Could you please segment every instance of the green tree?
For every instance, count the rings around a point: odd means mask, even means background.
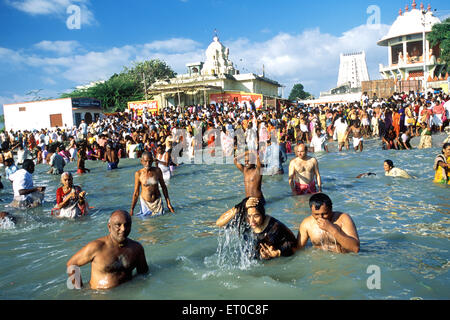
[[[450,62],[450,18],[448,18],[442,22],[438,24],[433,25],[432,30],[428,35],[427,38],[430,42],[430,46],[433,47],[439,44],[440,45],[441,53],[440,57],[443,64],[445,64],[447,69]]]
[[[301,84],[295,84],[292,89],[289,96],[289,100],[293,101],[296,100],[303,100],[308,98],[311,97],[311,94],[307,92],[304,91],[304,86]]]
[[[143,79],[145,73],[145,80],[147,88],[157,80],[162,79],[175,77],[176,73],[164,62],[159,60],[151,60],[132,64],[132,68],[125,67],[121,73],[112,75],[107,81],[95,85],[86,89],[78,90],[62,95],[61,98],[74,97],[89,97],[97,99],[101,101],[104,112],[113,112],[126,110],[128,101],[144,100],[145,96]]]

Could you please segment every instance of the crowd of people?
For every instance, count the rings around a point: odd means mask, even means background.
[[[48,174],[61,175],[61,186],[57,191],[57,203],[51,213],[58,217],[73,218],[87,214],[89,209],[86,194],[79,186],[73,186],[73,175],[63,169],[70,162],[77,162],[77,175],[90,172],[85,161],[104,161],[107,170],[119,169],[120,158],[140,159],[142,166],[135,174],[135,185],[129,212],[115,210],[108,223],[110,235],[90,243],[68,261],[68,265],[80,266],[95,260],[91,278],[91,288],[110,288],[128,279],[136,266],[140,274],[148,270],[142,246],[127,238],[131,228],[131,218],[138,200],[142,207],[137,215],[154,217],[165,213],[161,198],[160,187],[165,198],[168,211],[174,212],[166,184],[170,180],[182,154],[192,162],[198,153],[207,153],[211,156],[233,157],[235,166],[244,174],[245,199],[220,217],[216,223],[219,227],[247,225],[243,233],[252,233],[255,237],[255,258],[268,259],[291,255],[305,246],[309,238],[314,246],[340,253],[359,251],[359,239],[355,225],[348,214],[334,211],[330,197],[322,193],[322,182],[317,159],[308,155],[308,151],[319,152],[330,152],[327,143],[337,141],[339,153],[343,148],[350,149],[350,138],[355,151],[363,152],[364,139],[379,139],[381,149],[411,149],[410,139],[415,136],[420,136],[419,148],[431,148],[431,134],[447,130],[450,113],[450,97],[442,93],[421,94],[416,92],[396,94],[387,99],[370,98],[364,93],[360,102],[342,104],[308,105],[281,105],[276,108],[266,107],[258,111],[253,103],[222,103],[203,106],[169,107],[154,115],[144,110],[140,116],[135,112],[124,112],[104,116],[87,125],[83,120],[79,126],[28,131],[4,132],[0,134],[0,164],[5,167],[5,177],[13,184],[14,200],[11,206],[28,208],[40,205],[46,188],[33,186],[32,175],[36,165],[49,165]],[[284,174],[283,163],[287,161],[287,153],[296,153],[289,164],[289,185],[294,195],[313,195],[310,199],[311,215],[301,223],[297,237],[280,221],[265,214],[265,200],[261,188],[263,174]],[[448,165],[450,158],[450,146],[444,141],[442,152],[435,160],[435,182],[449,184]],[[384,162],[385,175],[412,178],[407,172],[395,167],[390,159]],[[8,214],[2,212],[2,219],[6,219]]]

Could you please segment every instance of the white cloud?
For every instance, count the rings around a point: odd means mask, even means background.
[[[90,4],[90,0],[5,0],[5,3],[18,10],[34,16],[39,15],[55,15],[59,17],[66,18],[69,16],[66,11],[70,5],[76,5],[80,7],[81,19],[81,25],[92,25],[97,23],[93,13],[88,7]]]
[[[307,30],[299,34],[293,34],[281,33],[264,42],[253,42],[247,39],[239,39],[225,43],[230,49],[230,58],[240,67],[244,66],[250,72],[261,73],[263,63],[267,75],[287,86],[285,93],[287,96],[294,83],[300,82],[304,84],[306,90],[317,94],[321,91],[325,91],[337,85],[340,53],[347,53],[365,50],[369,72],[372,79],[378,79],[378,63],[384,63],[387,58],[387,48],[377,46],[376,42],[388,31],[389,26],[382,25],[376,30],[373,26],[361,25],[350,30],[338,36],[320,32],[319,28]]]
[[[338,36],[320,32],[319,28],[307,30],[299,34],[281,33],[264,42],[256,42],[243,38],[227,41],[223,44],[230,48],[230,58],[241,72],[261,73],[263,64],[267,76],[285,85],[284,96],[288,96],[294,83],[303,83],[305,90],[317,95],[336,86],[338,75],[340,53],[346,53],[365,50],[367,58],[367,63],[371,79],[379,79],[378,64],[387,62],[387,48],[377,46],[376,41],[388,32],[388,26],[383,25],[377,30],[363,24]],[[178,73],[186,73],[186,63],[204,61],[206,47],[191,39],[177,38],[136,45],[129,45],[96,52],[76,53],[78,42],[41,42],[38,47],[48,50],[54,46],[54,52],[71,52],[63,56],[52,57],[36,54],[28,55],[20,51],[15,51],[5,48],[0,48],[0,58],[5,57],[21,67],[32,67],[41,70],[43,78],[49,85],[51,81],[66,80],[73,82],[74,86],[100,80],[105,80],[115,73],[121,72],[124,66],[131,66],[133,61],[140,61],[158,58],[164,61]]]
[[[36,48],[44,51],[48,51],[57,53],[59,55],[67,55],[72,54],[74,50],[80,47],[80,44],[76,41],[50,41],[44,40],[34,45]]]

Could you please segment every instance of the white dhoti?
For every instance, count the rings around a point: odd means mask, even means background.
[[[361,142],[363,142],[363,138],[361,137],[362,138],[357,138],[353,137],[353,147],[356,148],[360,145]]]
[[[161,216],[165,214],[164,209],[162,205],[162,199],[160,198],[155,201],[152,203],[145,200],[141,197],[140,198],[141,208],[141,212],[136,215],[138,216],[147,217],[147,216],[152,217]]]

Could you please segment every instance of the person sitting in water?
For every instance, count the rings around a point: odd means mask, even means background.
[[[109,235],[90,242],[68,260],[67,264],[68,272],[74,267],[80,267],[91,262],[91,278],[89,282],[91,289],[110,289],[132,279],[133,270],[136,269],[138,274],[146,274],[149,270],[145,255],[144,249],[140,243],[128,238],[131,230],[132,220],[130,216],[126,211],[116,210],[111,215],[108,222]],[[74,277],[75,271],[68,275],[74,285],[76,281]],[[82,280],[80,277],[80,285],[82,286]]]
[[[135,186],[132,201],[130,212],[132,216],[134,209],[140,194],[141,211],[139,215],[146,216],[157,216],[165,214],[158,185],[160,185],[163,193],[166,200],[168,209],[173,213],[175,213],[170,201],[166,185],[164,181],[162,172],[160,168],[151,166],[154,160],[151,152],[145,151],[141,158],[142,169],[138,170],[135,174]],[[142,192],[140,191],[142,186]]]
[[[399,177],[408,179],[413,178],[412,176],[408,174],[405,170],[398,168],[396,168],[391,160],[385,160],[384,163],[385,176],[395,177]]]
[[[309,238],[314,247],[338,253],[347,253],[351,252],[358,253],[360,249],[360,243],[358,234],[354,223],[349,214],[333,211],[332,200],[325,194],[319,193],[312,196],[309,201],[309,205],[311,210],[311,215],[303,220],[300,225],[297,240],[297,250],[304,248]]]
[[[61,176],[61,180],[62,186],[57,189],[56,196],[56,200],[57,204],[52,211],[52,216],[54,213],[57,217],[64,218],[75,218],[87,214],[88,210],[88,204],[85,198],[87,192],[82,191],[81,187],[73,185],[73,178],[72,174],[68,172],[64,172]]]
[[[383,148],[388,149],[386,150],[394,149],[399,150],[399,144],[398,139],[395,132],[393,127],[390,127],[382,137]]]
[[[313,194],[317,192],[315,179],[317,180],[318,190],[320,193],[322,190],[322,183],[320,174],[319,169],[318,161],[314,158],[307,155],[307,147],[303,144],[298,144],[295,149],[295,153],[297,157],[290,162],[289,169],[289,184],[293,193],[297,195]]]
[[[449,168],[450,158],[450,143],[445,143],[442,149],[442,153],[438,155],[435,159],[433,168],[436,172],[435,173],[434,183],[449,184],[450,184],[450,172]]]
[[[270,259],[282,256],[286,257],[291,255],[295,252],[296,240],[295,236],[290,229],[278,220],[268,215],[266,215],[264,205],[260,198],[251,197],[245,199],[240,203],[222,215],[216,222],[217,227],[223,227],[231,223],[238,226],[248,223],[254,236],[254,258]]]
[[[32,208],[36,207],[42,204],[46,187],[40,186],[35,188],[33,185],[32,175],[35,169],[34,162],[30,159],[25,159],[22,166],[23,169],[21,169],[12,174],[9,178],[13,182],[14,199],[10,206],[18,208],[24,208],[22,207]]]

